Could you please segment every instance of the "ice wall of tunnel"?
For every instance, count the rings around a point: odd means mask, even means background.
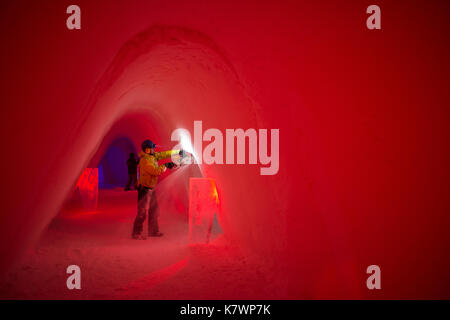
[[[193,120],[202,120],[204,126],[216,128],[224,132],[228,128],[264,128],[258,116],[256,105],[248,96],[231,65],[211,40],[198,32],[172,27],[152,27],[138,35],[125,44],[97,86],[86,108],[86,113],[73,136],[70,155],[61,155],[59,168],[55,168],[55,178],[60,191],[43,193],[42,206],[54,215],[64,199],[70,191],[78,175],[86,165],[94,163],[99,154],[107,152],[99,151],[100,145],[107,146],[103,141],[125,133],[130,136],[135,136],[134,143],[139,144],[137,137],[141,139],[150,137],[161,145],[171,147],[176,143],[170,141],[171,131],[177,128],[185,128],[193,132]],[[226,234],[234,241],[254,250],[260,248],[281,247],[285,236],[283,216],[268,225],[265,220],[271,186],[267,185],[263,190],[253,188],[257,179],[259,168],[244,168],[237,166],[217,166],[203,167],[205,175],[215,179],[222,195],[223,211],[227,214],[222,217]],[[39,227],[34,229],[35,238],[51,217],[50,213],[45,219],[40,219]],[[264,244],[264,235],[275,230],[281,235],[278,239],[270,239]],[[146,121],[146,114],[150,114],[153,121]],[[249,178],[243,180],[243,175]],[[243,195],[247,198],[244,202]]]
[[[154,136],[163,146],[171,147],[170,134],[175,128],[184,127],[192,131],[192,120],[202,120],[205,128],[280,128],[280,172],[274,176],[259,176],[259,166],[204,166],[205,174],[215,179],[222,197],[227,222],[224,228],[227,236],[283,270],[272,277],[288,281],[292,297],[378,297],[365,291],[365,266],[378,262],[391,282],[383,297],[410,297],[420,290],[426,296],[449,292],[446,271],[450,263],[445,253],[449,250],[447,231],[449,223],[447,193],[449,177],[447,86],[448,63],[447,16],[437,2],[420,2],[420,6],[393,2],[383,4],[386,30],[369,33],[364,24],[365,8],[357,1],[282,1],[205,2],[201,1],[131,1],[125,6],[107,1],[80,1],[84,16],[82,31],[70,32],[64,26],[65,3],[28,1],[24,11],[20,3],[11,3],[3,9],[0,30],[6,50],[2,50],[2,122],[0,138],[7,157],[1,158],[3,204],[0,227],[1,270],[5,270],[27,248],[33,245],[40,232],[57,212],[83,168],[100,159],[105,140],[126,134],[137,144],[143,137]],[[11,169],[11,158],[16,159],[17,168]]]

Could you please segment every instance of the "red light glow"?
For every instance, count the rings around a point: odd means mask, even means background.
[[[219,199],[214,180],[209,178],[190,178],[189,189],[189,227],[190,243],[208,243],[210,238],[214,216],[218,211]]]
[[[98,168],[85,168],[77,183],[76,188],[78,188],[84,208],[88,211],[92,211],[97,209],[98,201]]]

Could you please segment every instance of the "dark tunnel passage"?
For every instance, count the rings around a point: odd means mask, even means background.
[[[128,176],[126,162],[129,158],[129,154],[133,153],[137,159],[137,153],[135,145],[127,137],[123,137],[115,140],[108,148],[101,160],[96,167],[98,168],[98,184],[100,189],[110,189],[118,187],[124,187],[128,180]]]

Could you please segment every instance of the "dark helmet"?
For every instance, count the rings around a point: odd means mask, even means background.
[[[146,148],[151,148],[149,149],[155,148],[155,144],[150,140],[146,139],[148,140],[145,140],[142,144],[142,151],[146,152],[145,151]]]

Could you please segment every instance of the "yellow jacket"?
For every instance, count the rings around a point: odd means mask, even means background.
[[[180,150],[171,150],[169,151],[160,152],[156,152],[153,154],[147,154],[141,151],[139,154],[140,159],[139,162],[139,175],[138,184],[141,184],[143,186],[153,188],[157,183],[158,176],[164,172],[164,166],[159,166],[157,161],[171,157],[172,154],[178,154]]]

